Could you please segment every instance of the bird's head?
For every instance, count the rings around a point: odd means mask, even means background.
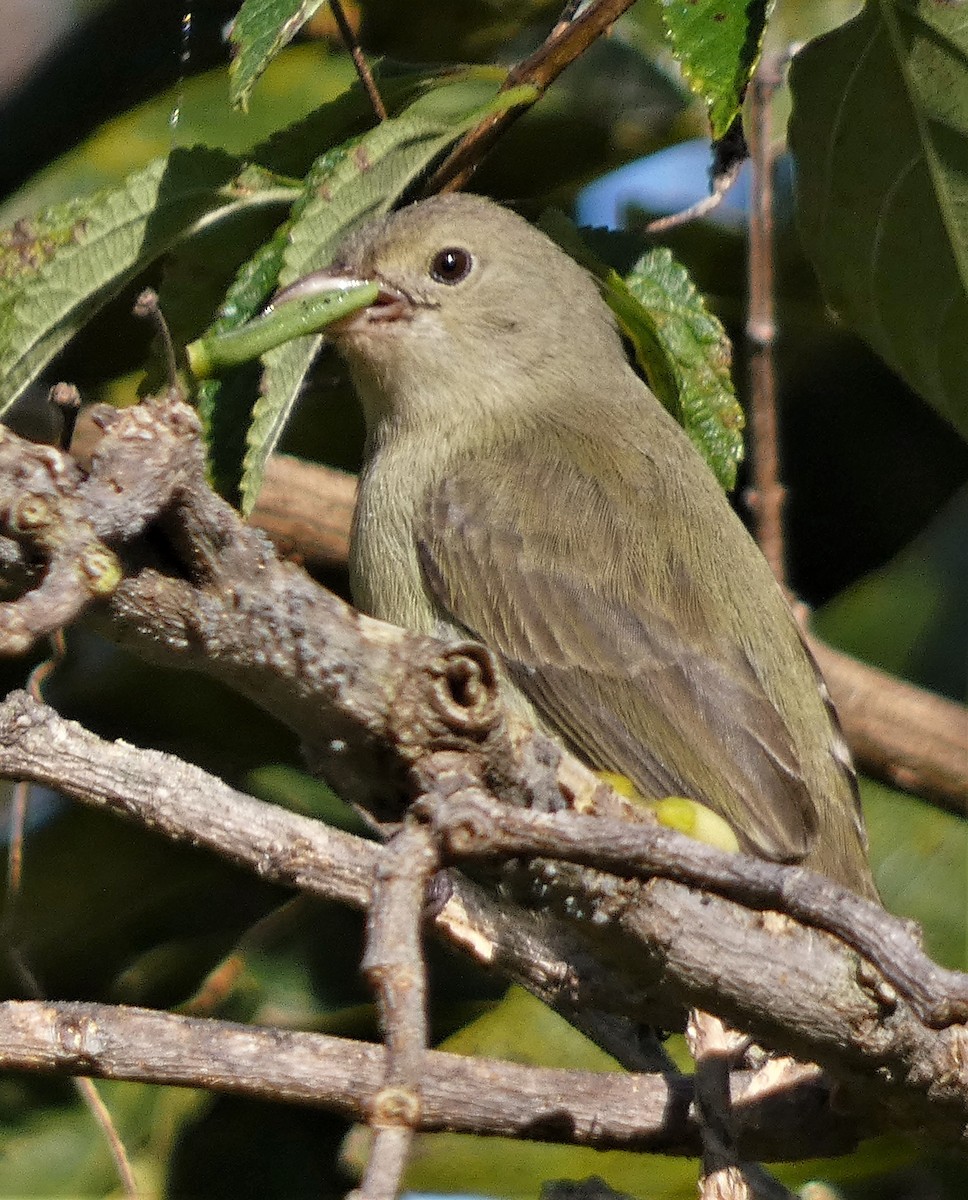
[[[467,414],[489,413],[501,421],[582,382],[574,376],[592,373],[601,355],[621,362],[621,352],[611,316],[589,274],[523,218],[487,199],[469,195],[444,195],[418,203],[360,227],[343,242],[330,267],[294,283],[276,298],[277,304],[289,296],[349,287],[360,282],[376,281],[380,289],[376,302],[331,326],[330,335],[348,362],[372,430],[381,420],[435,426]]]

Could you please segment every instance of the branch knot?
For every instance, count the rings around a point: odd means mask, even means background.
[[[478,738],[486,737],[493,728],[500,714],[497,670],[493,655],[482,645],[470,641],[457,644],[439,655],[430,668],[431,688],[431,702],[436,713],[447,727],[463,735]]]

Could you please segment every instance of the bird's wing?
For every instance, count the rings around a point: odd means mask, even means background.
[[[616,513],[614,494],[604,503],[600,485],[551,461],[483,461],[466,464],[429,495],[416,535],[426,582],[443,612],[500,655],[510,675],[545,721],[593,766],[627,775],[645,798],[684,795],[708,802],[731,824],[749,850],[771,860],[796,861],[809,852],[817,833],[817,812],[801,773],[791,733],[763,688],[738,636],[722,631],[742,622],[719,618],[718,632],[705,626],[703,603],[690,603],[691,580],[682,579],[683,622],[651,592],[648,575],[621,544],[649,513],[630,493],[625,511]],[[523,491],[514,480],[524,470],[546,500],[541,512],[523,515]]]

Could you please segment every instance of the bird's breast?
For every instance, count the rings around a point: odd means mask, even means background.
[[[420,633],[433,634],[438,632],[439,624],[437,612],[425,585],[419,560],[415,536],[417,514],[431,484],[430,471],[421,472],[414,455],[395,450],[376,453],[367,463],[361,473],[350,545],[350,582],[354,603],[363,611],[379,619]]]

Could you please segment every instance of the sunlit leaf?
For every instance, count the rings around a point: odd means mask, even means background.
[[[648,252],[637,261],[625,280],[586,245],[572,223],[553,209],[542,216],[541,225],[558,243],[597,277],[606,300],[632,346],[637,363],[661,403],[684,428],[725,489],[732,490],[743,453],[744,414],[736,398],[731,376],[731,344],[719,320],[710,312],[684,267],[663,247]]]
[[[206,223],[253,205],[281,202],[292,198],[285,188],[263,187],[260,176],[250,172],[240,176],[238,160],[220,152],[197,148],[189,151],[179,150],[131,176],[120,186],[22,220],[0,234],[0,406],[8,406],[84,323],[140,271],[179,238]]]
[[[666,248],[659,248],[644,255],[624,281],[624,289],[636,305],[628,305],[618,276],[606,283],[606,296],[636,349],[637,358],[661,401],[673,411],[726,490],[734,487],[737,468],[743,457],[744,414],[736,398],[730,372],[731,344],[719,320],[712,314],[687,273]],[[678,404],[678,415],[671,407]]]
[[[291,40],[322,4],[324,0],[245,0],[233,23],[230,36],[235,51],[231,68],[231,98],[234,105],[246,110],[249,96],[256,81],[273,59]]]
[[[755,0],[749,4],[744,0],[665,0],[662,6],[662,15],[681,68],[692,89],[707,102],[714,141],[722,138],[739,112],[747,86],[757,63],[767,19],[772,8],[772,0]]]

